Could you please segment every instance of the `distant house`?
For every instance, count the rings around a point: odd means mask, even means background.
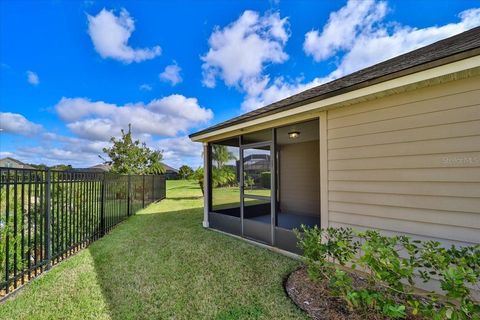
[[[7,157],[0,159],[0,167],[12,168],[17,169],[34,169],[33,167],[26,164],[16,159],[10,157]]]
[[[88,171],[107,172],[109,172],[111,168],[111,165],[107,164],[97,164],[97,165],[87,168]]]
[[[161,164],[166,168],[165,176],[167,180],[175,180],[179,178],[179,171],[176,169],[164,163]]]
[[[270,171],[270,155],[268,154],[252,154],[243,158],[243,159],[245,170]],[[237,161],[237,165],[239,165],[239,161]]]

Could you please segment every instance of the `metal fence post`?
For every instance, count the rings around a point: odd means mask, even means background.
[[[155,192],[155,179],[156,175],[152,175],[152,202],[155,202],[156,201]]]
[[[105,189],[106,179],[106,174],[104,174],[103,177],[101,187],[101,202],[100,221],[100,237],[103,237],[105,234],[105,201],[106,201],[105,197],[106,187]]]
[[[46,171],[46,175],[45,198],[45,223],[44,228],[45,240],[44,238],[45,244],[46,268],[48,270],[51,266],[51,259],[52,255],[51,250],[52,250],[51,235],[51,170],[48,168]]]
[[[124,209],[128,216],[134,215],[141,205],[145,208],[154,201],[165,198],[166,189],[165,175],[129,175],[126,182],[124,176],[105,173],[81,172],[70,170],[64,172],[48,169],[22,169],[0,167],[0,187],[4,193],[0,200],[4,216],[1,222],[7,230],[4,235],[0,235],[0,244],[3,248],[4,263],[0,269],[0,291],[8,294],[19,285],[50,269],[60,260],[65,259],[84,247],[85,239],[94,238],[88,234],[94,231],[95,240],[104,236],[125,214]],[[127,181],[127,197],[117,187],[124,186]],[[143,186],[142,200],[140,198],[141,182]]]
[[[132,214],[131,201],[131,176],[129,173],[128,177],[127,200],[127,216],[130,216]]]
[[[145,189],[145,175],[142,175],[143,181],[143,186],[142,191],[143,189],[142,202],[142,208],[145,208],[145,192],[146,194]]]
[[[10,283],[9,277],[10,275],[9,265],[10,265],[9,259],[10,255],[9,253],[10,237],[9,233],[7,231],[6,235],[5,240],[6,238],[5,247],[5,289],[7,294],[9,293]],[[6,205],[6,209],[5,216],[6,214],[5,222],[5,226],[9,224],[10,202],[10,169],[6,169],[6,199],[5,197]],[[0,200],[2,199],[1,197]]]
[[[161,187],[162,192],[160,200],[162,200],[166,198],[166,177],[164,174],[161,178],[162,189]]]

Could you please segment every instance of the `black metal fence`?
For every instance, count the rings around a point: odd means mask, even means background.
[[[166,195],[165,177],[161,175],[118,175],[94,172],[41,170],[0,168],[0,296],[5,295],[32,278],[101,237],[121,221],[153,202],[164,199]]]

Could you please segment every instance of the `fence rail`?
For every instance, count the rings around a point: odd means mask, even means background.
[[[116,175],[107,173],[26,169],[0,168],[0,297],[8,293],[109,232],[112,228],[129,216],[153,202],[164,199],[166,195],[165,177],[161,175]]]

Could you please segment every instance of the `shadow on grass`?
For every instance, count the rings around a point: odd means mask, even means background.
[[[180,186],[174,187],[170,187],[166,190],[172,190],[179,189],[186,190],[184,189],[189,190],[197,190],[200,188],[196,185],[194,186]]]
[[[283,276],[298,266],[298,262],[219,233],[204,229],[201,225],[203,209],[199,207],[190,209],[137,215],[120,225],[109,235],[93,244],[89,249],[94,261],[97,278],[112,319],[255,319],[260,318],[293,319],[303,318],[303,314],[285,296],[282,285]]]
[[[203,196],[188,196],[186,197],[170,197],[169,200],[175,200],[173,201],[184,200],[194,200],[203,199]]]
[[[88,248],[94,261],[98,282],[101,287],[104,299],[108,306],[112,319],[150,319],[154,314],[160,319],[158,311],[163,308],[150,310],[153,314],[148,317],[145,312],[145,308],[149,309],[161,302],[162,290],[161,285],[168,286],[168,283],[164,283],[159,276],[162,272],[158,267],[170,259],[173,250],[172,241],[175,237],[175,233],[183,232],[187,229],[191,229],[195,232],[201,232],[201,226],[199,222],[202,218],[202,208],[197,208],[159,213],[153,213],[147,212],[133,216],[117,227],[108,235]],[[178,200],[170,198],[168,200]]]

